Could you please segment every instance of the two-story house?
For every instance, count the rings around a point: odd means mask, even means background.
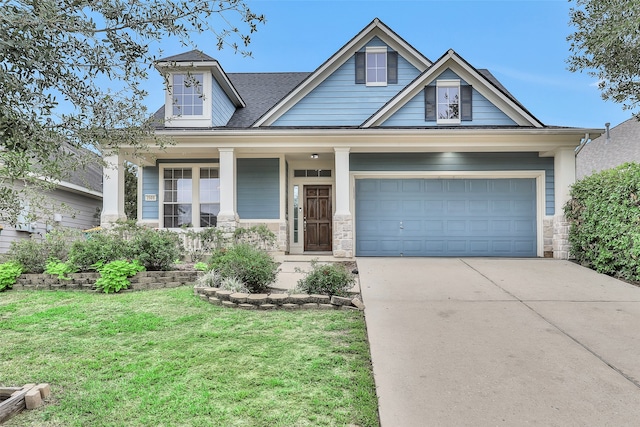
[[[163,120],[156,133],[173,138],[175,144],[162,149],[153,146],[143,158],[130,158],[140,164],[139,221],[154,227],[167,228],[218,226],[228,229],[266,223],[278,236],[280,250],[293,254],[333,253],[336,257],[371,256],[500,256],[517,257],[568,256],[567,229],[562,209],[575,178],[575,149],[586,135],[597,136],[602,130],[545,126],[498,82],[488,70],[475,68],[451,49],[432,62],[377,18],[311,73],[227,73],[215,59],[197,50],[162,59],[155,66],[169,81],[165,104],[156,115]],[[124,217],[122,169],[106,169],[103,223]],[[108,158],[116,165],[129,155],[126,146]]]

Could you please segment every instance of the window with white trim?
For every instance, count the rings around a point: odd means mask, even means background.
[[[204,102],[203,91],[204,75],[201,73],[187,73],[183,74],[172,74],[172,94],[173,116],[202,116],[204,113]]]
[[[387,46],[381,47],[366,47],[366,86],[387,86]]]
[[[217,222],[217,216],[220,210],[220,188],[219,171],[217,167],[203,166],[190,166],[188,167],[165,167],[162,172],[163,180],[163,224],[165,228],[195,227],[214,227]]]
[[[437,106],[437,124],[460,123],[460,81],[456,80],[437,80]]]

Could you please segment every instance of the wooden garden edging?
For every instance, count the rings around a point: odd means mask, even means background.
[[[27,384],[22,387],[0,387],[0,425],[18,413],[25,409],[36,409],[44,404],[43,400],[50,395],[50,389],[49,384]]]

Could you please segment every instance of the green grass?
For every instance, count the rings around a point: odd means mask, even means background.
[[[340,311],[252,312],[212,306],[195,297],[191,287],[108,295],[77,292],[5,292],[0,295],[0,385],[11,386],[45,382],[51,384],[52,398],[46,406],[34,411],[25,411],[7,422],[6,426],[344,426],[378,426],[377,404],[362,313]]]

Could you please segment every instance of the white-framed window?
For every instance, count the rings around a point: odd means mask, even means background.
[[[217,216],[220,210],[220,185],[218,165],[168,165],[161,166],[162,186],[162,209],[163,227],[168,228],[193,227],[211,227],[217,225]]]
[[[437,80],[436,99],[436,115],[438,124],[456,124],[460,123],[461,116],[460,105],[461,101],[460,94],[460,80]]]
[[[386,45],[381,47],[366,47],[366,86],[387,86],[387,49]]]
[[[204,75],[201,73],[177,73],[172,75],[172,114],[175,116],[202,116],[204,113],[204,95],[203,97]]]

